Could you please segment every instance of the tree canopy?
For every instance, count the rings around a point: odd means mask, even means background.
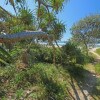
[[[24,0],[3,0],[7,3],[5,4],[11,4],[11,6],[13,6],[15,13],[14,15],[5,10],[6,9],[0,6],[0,14],[1,12],[0,21],[0,33],[4,32],[6,33],[10,33],[6,36],[8,36],[11,38],[2,39],[2,36],[1,39],[0,40],[3,44],[6,40],[6,43],[7,47],[11,47],[11,44],[7,44],[11,42],[7,42],[10,41],[14,40],[14,42],[16,42],[18,41],[10,37],[13,37],[17,35],[16,33],[18,33],[22,32],[26,30],[32,31],[36,31],[40,29],[48,34],[52,35],[53,38],[52,41],[50,39],[49,42],[60,40],[62,36],[62,35],[65,31],[65,26],[63,22],[58,19],[57,20],[56,14],[62,10],[63,9],[63,5],[65,0],[36,0],[32,1],[35,2],[35,8],[33,9],[29,9],[29,6],[28,8],[27,3],[30,1]],[[39,37],[37,38],[43,40],[43,38]],[[16,34],[14,35],[8,35],[10,34]],[[28,38],[26,36],[24,40]],[[18,34],[21,35],[22,38],[22,34]],[[11,49],[9,48],[8,48],[9,50]],[[0,35],[1,36],[3,35]],[[23,36],[24,38],[24,35]]]
[[[78,22],[73,25],[71,29],[71,32],[73,36],[72,39],[73,41],[79,43],[77,44],[81,44],[85,45],[86,49],[88,44],[97,43],[98,38],[100,38],[100,15],[98,14],[96,15],[91,15],[86,17],[82,19]]]
[[[1,31],[4,30],[6,30],[7,33],[14,33],[19,32],[25,30],[32,30],[32,31],[41,29],[49,34],[53,34],[51,35],[57,40],[61,39],[63,32],[65,32],[65,27],[64,23],[60,21],[56,18],[56,14],[63,9],[63,5],[65,1],[66,0],[36,0],[34,1],[36,5],[36,8],[32,10],[32,9],[30,10],[27,5],[28,0],[7,0],[6,3],[6,4],[10,3],[13,7],[16,13],[16,15],[14,17],[10,18],[6,18],[5,24],[3,23],[2,22],[3,29],[1,29]],[[14,16],[11,14],[3,8],[2,9],[8,13],[5,14],[9,15]],[[6,29],[4,27],[4,26],[8,26],[6,25],[10,26]],[[34,14],[33,12],[34,10]]]

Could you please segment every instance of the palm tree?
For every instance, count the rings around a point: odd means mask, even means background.
[[[63,34],[65,32],[66,29],[65,26],[61,21],[57,20],[53,22],[53,23],[51,27],[53,28],[51,29],[51,33],[53,37],[53,40],[56,44],[57,45],[60,51],[60,52],[63,52],[62,49],[59,47],[59,45],[58,45],[57,40],[60,40]],[[61,57],[61,63],[62,63],[62,55],[60,57]],[[54,55],[57,56],[55,55],[55,52],[54,52]],[[55,51],[55,50],[54,51]]]
[[[65,0],[35,0],[35,3],[38,3],[38,8],[41,8],[39,7],[44,6],[47,10],[49,13],[49,8],[52,9],[57,12],[61,10],[62,10],[63,6],[63,4]],[[22,2],[26,0],[7,0],[7,4],[9,2],[13,7],[16,12],[16,5],[15,7],[16,3],[20,3],[18,4],[22,3],[24,3]],[[68,1],[69,0],[67,0],[67,1]]]
[[[3,8],[0,6],[0,34],[3,30],[8,31],[7,23],[4,21],[9,18],[13,17],[15,17]],[[0,47],[0,63],[7,64],[10,62],[11,62],[12,57],[11,57],[7,51],[1,46]]]
[[[49,1],[45,0],[35,0],[36,2],[37,4],[38,2],[38,9],[37,10],[39,14],[41,10],[39,9],[43,8],[44,8],[44,9],[46,12],[46,17],[44,14],[43,17],[48,18],[46,20],[43,18],[42,17],[42,22],[44,20],[47,21],[43,24],[45,24],[43,30],[44,32],[44,29],[47,33],[48,31],[48,34],[52,34],[53,35],[53,39],[54,41],[59,40],[62,35],[62,34],[65,29],[64,30],[64,26],[61,22],[53,21],[56,19],[54,15],[56,11],[57,14],[63,7],[63,4],[65,0],[47,0]],[[16,13],[17,13],[16,8],[16,6],[19,2],[19,4],[23,3],[23,0],[7,0],[7,4],[9,2],[13,7]],[[40,27],[41,20],[41,16],[37,16],[38,19],[39,17],[40,21],[39,25]],[[19,18],[23,20],[23,17],[25,16],[20,16],[21,17]],[[26,21],[23,21],[24,23],[25,25],[27,21],[27,20],[26,18]],[[2,10],[6,12],[5,9],[2,9]],[[27,22],[28,26],[30,23],[28,24]],[[48,30],[49,28],[49,32]],[[7,13],[8,15],[8,12]],[[25,17],[24,19],[25,20]]]

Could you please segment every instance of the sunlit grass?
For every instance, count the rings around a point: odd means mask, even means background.
[[[95,66],[95,70],[97,74],[100,74],[100,63],[97,63]]]
[[[100,48],[99,48],[97,49],[96,50],[96,54],[97,52],[100,56]]]

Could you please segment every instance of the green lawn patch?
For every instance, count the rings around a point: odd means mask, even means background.
[[[95,70],[97,74],[100,74],[100,63],[99,63],[95,65]]]
[[[97,52],[100,56],[100,48],[99,48],[97,49],[96,50],[96,54]]]

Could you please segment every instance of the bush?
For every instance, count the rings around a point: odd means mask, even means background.
[[[42,62],[53,63],[53,61],[54,51],[52,47],[50,48],[51,47],[46,47],[38,45],[38,47],[34,47],[34,49],[32,46],[31,51],[32,55],[34,56],[36,61]],[[56,59],[55,57],[56,61],[56,63],[59,63],[61,60],[61,56],[60,58],[61,54],[61,53],[59,49],[56,49],[55,52]]]
[[[37,68],[39,72],[38,72],[40,76],[40,83],[44,86],[45,90],[45,95],[44,93],[45,97],[43,100],[45,99],[46,100],[50,100],[48,99],[52,100],[51,99],[59,100],[63,100],[68,97],[68,94],[66,90],[67,86],[66,81],[62,80],[64,79],[64,75],[63,77],[62,75],[59,71],[59,69],[57,69],[54,65],[48,64],[41,64],[43,63],[36,65],[35,68]]]
[[[84,62],[85,64],[89,63],[93,63],[94,61],[94,57],[90,55],[89,56],[85,55],[84,56]]]
[[[57,64],[62,64],[60,63],[65,64],[83,64],[88,62],[88,60],[92,60],[88,57],[86,57],[76,45],[69,42],[67,44],[66,42],[66,46],[65,44],[61,49],[61,50],[58,48],[56,48],[55,53],[55,59]],[[31,52],[31,56],[34,57],[35,62],[36,61],[42,62],[53,63],[54,51],[52,47],[50,48],[38,45],[34,45],[36,46],[32,45],[34,46],[30,49]]]
[[[63,50],[62,54],[63,58],[62,56],[63,60],[63,63],[66,64],[84,64],[84,56],[79,48],[77,48],[77,46],[70,42],[67,42],[69,43],[65,43],[67,44],[62,47],[62,52]]]
[[[95,66],[96,73],[99,74],[100,74],[100,63],[97,63]]]

